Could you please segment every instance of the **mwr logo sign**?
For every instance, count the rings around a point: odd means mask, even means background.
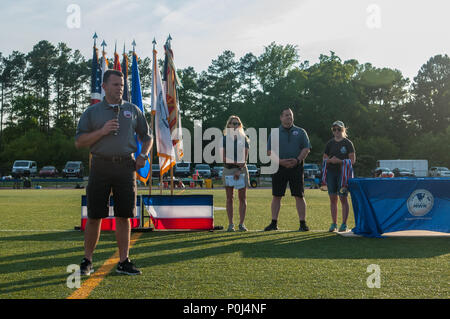
[[[418,189],[413,192],[410,196],[407,202],[408,211],[414,216],[423,216],[427,214],[433,207],[434,202],[434,198],[432,194],[428,191],[424,189]]]

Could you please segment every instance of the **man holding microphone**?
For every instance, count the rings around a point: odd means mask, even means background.
[[[80,265],[80,271],[82,275],[90,275],[93,271],[92,257],[100,236],[102,218],[106,218],[109,212],[108,203],[109,197],[112,189],[114,204],[114,215],[116,219],[116,238],[119,250],[119,263],[117,267],[117,272],[130,275],[142,274],[128,258],[131,228],[129,218],[135,217],[136,192],[136,171],[145,165],[153,141],[145,116],[136,105],[122,100],[124,83],[122,72],[115,70],[107,70],[104,75],[102,86],[105,92],[105,97],[102,101],[87,108],[79,120],[74,143],[77,148],[88,147],[92,155],[91,165],[88,185],[86,191],[87,199],[88,219],[85,231],[85,256]],[[133,155],[137,150],[135,132],[142,143],[141,153],[135,160]]]

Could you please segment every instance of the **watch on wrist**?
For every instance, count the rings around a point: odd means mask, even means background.
[[[148,155],[146,154],[140,153],[139,156],[145,160],[149,159],[148,158]]]

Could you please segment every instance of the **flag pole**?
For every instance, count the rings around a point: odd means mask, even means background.
[[[152,190],[152,173],[153,153],[154,147],[156,144],[154,140],[153,146],[150,151],[150,168],[149,177],[150,181],[149,186],[149,196],[151,196]],[[152,95],[151,116],[151,124],[150,126],[153,134],[154,128],[154,118],[155,114],[154,109],[154,104],[153,106],[154,100],[153,95],[155,94],[154,89],[154,83],[152,83]],[[156,51],[155,46],[157,42],[156,43],[155,37],[152,42],[153,46],[153,72],[155,72],[155,67],[157,67],[156,58]],[[154,76],[152,76],[152,80],[154,81]],[[153,135],[155,140],[156,135]]]
[[[171,166],[170,171],[170,177],[171,195],[173,195],[174,190],[173,175],[173,166]]]
[[[171,195],[173,195],[174,188],[173,177],[173,166],[171,166],[170,171],[170,181]],[[170,46],[170,42],[172,39],[171,35],[169,33],[168,39],[167,37],[166,43],[169,43],[169,47]]]
[[[103,40],[101,44],[102,48],[102,55],[105,56],[106,52],[105,53],[105,48],[107,45],[105,41]]]
[[[96,41],[98,37],[95,31],[93,36],[94,42],[94,47],[95,51],[97,49],[96,46]],[[91,168],[92,154],[93,153],[89,152],[89,169]]]

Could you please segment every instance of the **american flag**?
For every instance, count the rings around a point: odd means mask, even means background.
[[[93,50],[92,66],[91,81],[91,105],[95,104],[101,101],[101,97],[102,71],[99,62],[98,55],[98,51],[96,47],[94,45]]]

